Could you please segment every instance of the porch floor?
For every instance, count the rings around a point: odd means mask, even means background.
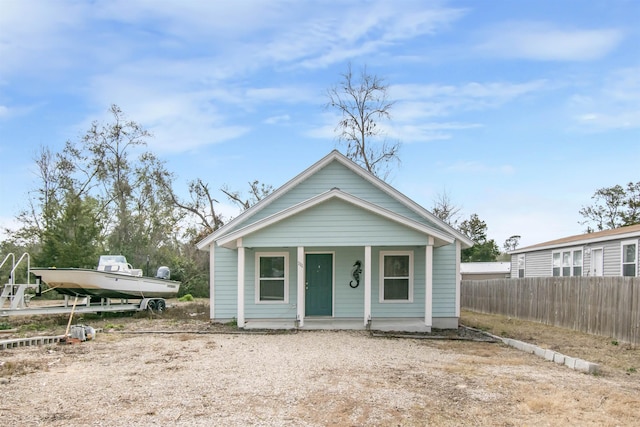
[[[288,329],[311,330],[367,330],[363,319],[358,318],[352,318],[312,317],[304,319],[304,325],[298,328],[295,321],[291,320],[273,319],[254,319],[246,320],[244,329]],[[424,324],[424,319],[414,318],[390,318],[386,319],[372,319],[370,329],[380,331],[423,332],[427,333],[431,331],[431,327]]]

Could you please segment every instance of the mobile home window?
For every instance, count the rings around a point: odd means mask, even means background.
[[[413,252],[381,252],[380,261],[381,269],[380,278],[380,302],[412,302],[413,298]]]
[[[519,254],[517,259],[518,273],[518,277],[520,278],[524,278],[525,276],[525,254]]]
[[[269,253],[267,254],[256,254],[256,303],[288,303],[288,253]]]
[[[582,276],[583,260],[582,249],[573,249],[569,250],[557,251],[552,253],[552,276],[557,277]]]
[[[582,267],[583,263],[582,258],[582,250],[577,250],[573,252],[573,258],[572,275],[575,276],[582,276]]]
[[[623,242],[622,247],[622,275],[629,277],[635,277],[637,274],[637,241],[632,241],[630,242]]]

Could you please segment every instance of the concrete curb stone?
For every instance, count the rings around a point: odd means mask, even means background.
[[[508,338],[505,338],[484,332],[489,336],[519,350],[533,354],[539,357],[543,357],[547,360],[566,366],[569,368],[574,370],[591,374],[596,374],[599,372],[600,368],[599,364],[586,361],[582,359],[571,357],[549,349],[545,349],[536,345]]]

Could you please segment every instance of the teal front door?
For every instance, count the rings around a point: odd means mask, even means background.
[[[306,290],[305,299],[305,316],[332,316],[332,288],[333,266],[333,254],[307,254],[306,259],[305,286]]]

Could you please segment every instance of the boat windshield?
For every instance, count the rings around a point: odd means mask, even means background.
[[[99,263],[100,265],[115,264],[126,264],[127,262],[125,257],[121,255],[102,255],[104,256],[100,256]]]

